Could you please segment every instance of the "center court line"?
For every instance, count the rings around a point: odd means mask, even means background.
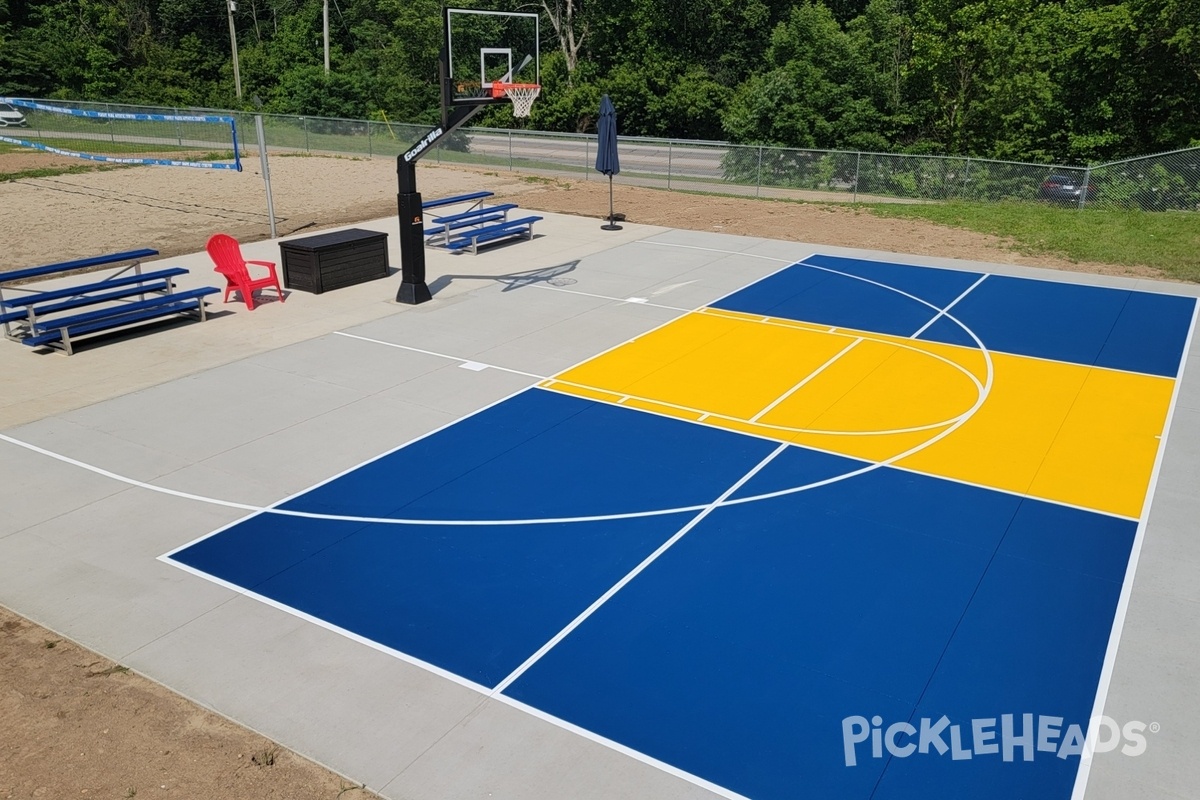
[[[782,395],[752,417],[748,421],[754,423],[804,386],[837,361],[864,340],[861,336],[853,341]]]
[[[493,688],[491,695],[495,696],[501,693],[625,586],[715,510],[726,500],[790,446],[784,442],[714,500],[706,506],[684,526],[595,601],[502,681]]]
[[[949,304],[940,310],[939,313],[932,318],[909,337],[914,339],[924,332],[939,319],[946,315],[947,312],[962,300],[988,277],[991,273],[985,273],[976,281]]]

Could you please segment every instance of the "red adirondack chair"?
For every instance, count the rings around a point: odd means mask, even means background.
[[[228,302],[231,292],[238,291],[249,309],[253,311],[255,304],[253,293],[260,289],[274,286],[281,303],[285,300],[273,262],[247,260],[242,257],[239,242],[227,234],[219,233],[209,238],[206,248],[215,265],[215,270],[228,280],[223,301]],[[266,267],[270,273],[263,277],[253,278],[250,274],[247,264]]]

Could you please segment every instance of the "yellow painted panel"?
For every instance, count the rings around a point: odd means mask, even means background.
[[[930,447],[901,461],[901,465],[928,472],[1022,493],[1028,490],[1087,376],[1088,368],[1079,366],[994,353],[995,379],[991,392],[978,412],[953,433]]]
[[[688,314],[663,327],[643,335],[628,343],[557,375],[557,378],[580,385],[598,387],[625,394],[628,386],[688,353],[703,348],[712,340],[724,335],[737,321],[699,314]]]
[[[643,397],[660,398],[673,403],[742,419],[750,419],[840,352],[851,340],[813,331],[742,322],[734,322],[724,336],[710,340],[703,350],[693,351],[629,386],[630,393]]]
[[[753,416],[844,348],[852,340],[812,330],[770,325],[708,314],[692,314],[558,376],[564,380],[646,399],[658,400],[700,411],[744,418]]]
[[[1092,369],[1032,484],[1031,493],[1038,496],[1135,517],[1140,517],[1167,415],[1174,384],[1171,379],[1098,369]]]
[[[974,406],[978,389],[964,373],[931,356],[938,355],[965,367],[982,383],[987,380],[987,361],[977,349],[843,330],[836,333],[735,314],[694,313],[560,375],[553,388],[584,396],[873,461],[887,460],[938,437],[954,417]],[[902,466],[935,475],[1133,517],[1139,516],[1174,385],[1171,380],[994,352],[992,390],[975,414],[940,440],[898,462]],[[847,432],[859,435],[815,433],[803,429]],[[915,426],[931,426],[920,431],[901,431]]]
[[[986,383],[987,363],[982,351],[977,348],[932,341],[920,340],[871,332],[861,332],[841,327],[838,332],[845,335],[866,337],[879,342],[889,342],[900,345],[918,348],[923,351],[952,361],[962,366],[973,374],[982,383]]]
[[[971,377],[956,366],[933,357],[921,350],[873,340],[861,340],[854,348],[762,417],[760,421],[783,426],[824,431],[888,432],[952,422],[975,404],[980,393]]]

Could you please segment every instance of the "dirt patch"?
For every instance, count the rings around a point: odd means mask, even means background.
[[[377,797],[328,771],[118,665],[0,608],[0,739],[0,798],[129,798],[167,795],[186,798],[277,798],[284,800],[358,800]]]
[[[269,237],[265,185],[257,159],[246,158],[243,172],[161,167],[136,167],[0,182],[0,239],[6,242],[0,270],[146,247],[157,249],[166,256],[198,252],[212,233],[223,231],[248,242]],[[620,184],[615,187],[615,207],[631,222],[803,242],[1106,274],[1161,278],[1162,272],[1149,266],[1130,267],[1078,262],[1056,256],[1023,254],[1012,241],[921,221],[880,218],[860,208],[822,203],[696,195]],[[348,224],[396,214],[396,164],[389,159],[310,157],[275,154],[269,164],[278,235]],[[602,218],[608,211],[608,186],[601,180],[580,180],[421,163],[418,182],[426,199],[486,188],[532,209]],[[38,153],[0,153],[0,173],[46,166],[74,166],[86,162]]]
[[[1088,262],[1077,262],[1049,255],[1031,255],[1021,252],[1015,242],[997,237],[916,220],[881,218],[864,209],[832,204],[695,195],[629,186],[617,186],[614,190],[614,211],[625,214],[627,221],[668,227],[918,255],[924,255],[1113,275],[1164,278],[1162,271],[1149,266],[1132,267]],[[521,193],[520,205],[534,209],[602,218],[608,211],[608,187],[605,183],[555,181]]]

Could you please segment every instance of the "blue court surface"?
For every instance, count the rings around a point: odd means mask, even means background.
[[[352,633],[460,683],[557,720],[725,795],[770,800],[797,798],[1071,798],[1081,763],[1082,734],[1093,714],[1143,514],[1124,514],[907,467],[534,386],[169,554],[172,561]],[[1192,298],[815,255],[711,304],[715,310],[900,337],[1071,369],[1097,369],[1119,381],[1176,381],[1196,310]]]

